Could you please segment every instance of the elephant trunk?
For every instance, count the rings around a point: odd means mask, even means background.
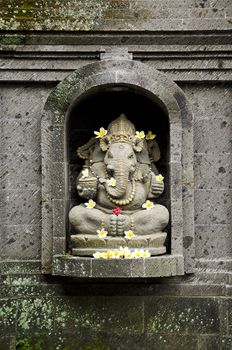
[[[126,192],[129,175],[129,171],[127,170],[126,166],[121,164],[117,166],[113,173],[114,177],[116,180],[116,185],[115,187],[107,185],[106,189],[110,196],[114,198],[120,198],[124,196]]]

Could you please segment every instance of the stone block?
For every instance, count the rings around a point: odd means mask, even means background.
[[[145,349],[154,350],[160,349],[161,350],[169,349],[172,350],[193,350],[197,349],[198,343],[198,341],[197,336],[186,335],[162,334],[159,335],[155,334],[153,335],[149,334],[146,340],[146,345]]]
[[[227,224],[231,223],[232,218],[231,211],[231,203],[232,199],[231,194],[231,190],[195,190],[195,220],[196,224]]]
[[[0,325],[1,323],[0,334],[1,338],[9,334],[15,334],[16,330],[16,317],[17,311],[16,313],[17,307],[17,301],[15,300],[8,300],[4,299],[6,300],[0,300],[0,308],[1,312],[0,313]]]
[[[1,342],[0,349],[3,350],[15,350],[16,346],[16,340],[15,335],[4,336],[4,334],[1,338]]]
[[[195,190],[194,193],[194,197],[195,217],[195,223],[198,224],[210,224],[210,220],[211,206],[210,207],[211,192],[208,190]]]
[[[204,349],[211,350],[230,350],[232,346],[232,338],[230,337],[220,337],[213,335],[208,335],[206,336],[200,336],[199,339],[199,350],[206,350]]]
[[[0,161],[1,165],[0,176],[1,189],[19,190],[20,189],[30,189],[32,190],[41,186],[41,158],[39,154],[35,153],[18,153],[20,154],[12,153],[0,155]]]
[[[187,273],[191,273],[194,271],[195,263],[194,259],[195,255],[195,247],[194,224],[194,191],[191,189],[184,187],[183,194],[183,223],[184,221],[183,230],[183,243],[185,259],[185,272]]]
[[[211,258],[209,259],[217,258],[222,258],[226,256],[232,256],[232,248],[230,243],[231,239],[231,229],[230,225],[195,225],[195,232],[196,258]]]
[[[170,161],[173,163],[179,163],[181,162],[182,150],[182,129],[180,123],[170,124],[170,143],[171,141],[170,150]]]
[[[56,162],[52,164],[52,175],[53,173],[52,182],[52,188],[53,198],[56,199],[61,199],[65,198],[65,185],[66,187],[65,181],[65,177],[66,179],[65,172],[67,175],[67,164],[65,163]]]
[[[36,274],[41,273],[41,265],[40,261],[36,260],[24,261],[15,260],[13,261],[5,261],[0,262],[0,270],[2,274],[20,274],[24,273],[29,274]]]
[[[92,275],[92,264],[91,259],[83,258],[79,258],[67,255],[63,255],[65,256],[54,257],[53,260],[53,274],[55,275],[64,276],[85,277],[91,277]]]
[[[172,298],[165,297],[161,298],[157,297],[146,297],[144,303],[145,301],[145,332],[152,335],[163,333],[175,333],[176,335],[189,333],[198,335],[200,333],[202,334],[215,333],[219,332],[220,327],[219,310],[219,305],[218,301],[212,298],[186,298],[170,297]]]
[[[25,190],[21,191],[11,190],[3,190],[0,194],[0,210],[1,224],[18,225],[29,225],[31,224],[36,225],[40,224],[41,218],[41,209],[40,204],[41,198],[41,194],[39,190]]]
[[[161,257],[156,257],[148,259],[147,258],[144,262],[145,271],[144,276],[147,277],[152,277],[169,276],[176,275],[176,262],[174,257],[166,256],[159,256]]]
[[[221,190],[219,191],[212,191],[211,194],[211,203],[210,201],[211,207],[211,219],[212,223],[219,224],[225,224],[232,223],[232,213],[231,209],[232,203],[232,190]]]
[[[55,237],[62,237],[66,236],[66,227],[65,223],[66,213],[66,201],[62,199],[53,199],[52,204],[53,211],[52,209],[53,215],[53,233]]]
[[[50,201],[43,201],[42,204],[42,246],[41,253],[42,271],[45,273],[49,273],[51,269],[52,257],[52,242],[53,222],[52,203],[51,199]]]
[[[182,199],[182,167],[180,163],[170,163],[170,170],[171,174],[170,175],[171,193],[171,200],[174,201],[178,201]]]
[[[142,332],[140,335],[134,334],[133,335],[127,334],[129,335],[123,334],[118,334],[114,333],[110,335],[109,340],[109,347],[106,349],[117,350],[125,350],[129,349],[131,350],[135,350],[139,349],[140,350],[144,350],[148,349],[146,345],[145,335]]]
[[[221,189],[232,188],[232,157],[231,153],[212,153],[208,154],[194,154],[194,172],[195,188],[202,189]]]
[[[64,237],[53,237],[53,255],[60,254],[65,254],[66,250],[66,238]]]
[[[200,26],[202,30],[212,30],[210,31],[217,30],[227,30],[231,29],[231,25],[230,20],[223,18],[188,18],[183,20],[182,26],[182,30],[195,30],[199,29]]]
[[[31,259],[39,259],[41,252],[41,225],[2,225],[1,228],[0,254],[0,255],[3,260],[11,260],[16,259],[20,260]]]
[[[190,102],[194,113],[195,120],[207,118],[211,120],[221,118],[222,126],[230,119],[231,113],[231,100],[232,94],[231,90],[229,86],[225,86],[223,89],[216,84],[210,85],[205,83],[204,86],[197,85],[193,86],[187,84],[187,87],[181,86]]]
[[[232,332],[232,299],[230,298],[224,301],[224,316],[227,316],[228,323],[227,324],[227,334],[231,336]]]
[[[55,314],[54,316],[56,329],[69,329],[69,332],[74,332],[83,328],[92,332],[107,332],[108,334],[133,335],[140,335],[143,331],[143,303],[142,298],[134,296],[87,296],[80,296],[76,297],[74,296],[67,298],[57,298],[54,300],[55,308]]]
[[[11,119],[22,119],[30,117],[32,119],[39,119],[42,112],[43,107],[47,98],[49,94],[52,90],[52,87],[44,84],[43,86],[39,84],[28,83],[24,86],[17,84],[10,84],[4,83],[4,86],[1,86],[1,96],[0,107],[1,113],[4,118]],[[22,66],[23,62],[17,63],[17,69],[20,69],[20,63]],[[11,59],[11,68],[13,64],[14,64]]]
[[[130,263],[127,259],[123,260],[111,260],[97,259],[93,259],[92,264],[92,277],[96,278],[103,277],[107,278],[108,277],[116,277],[120,278],[131,277],[131,272]]]
[[[191,18],[225,18],[225,12],[224,8],[219,9],[215,8],[209,8],[207,5],[207,8],[195,8],[190,9],[189,14]]]
[[[54,304],[49,298],[43,297],[34,297],[36,298],[19,299],[18,305],[17,320],[17,331],[22,337],[25,336],[37,333],[42,331],[50,333],[54,330],[54,323],[53,319],[54,315]]]
[[[26,153],[28,152],[40,154],[40,124],[39,120],[27,118],[23,119],[2,119],[0,122],[0,126],[2,131],[1,142],[1,154],[13,153],[18,155],[22,153]]]
[[[212,153],[216,152],[220,153],[224,152],[231,153],[231,136],[232,124],[231,120],[224,121],[220,118],[214,118],[213,120],[209,119],[195,120],[194,125],[194,153]]]
[[[65,148],[64,141],[65,143],[64,132],[64,126],[62,125],[53,125],[52,130],[52,158],[53,162],[64,162],[65,152]]]

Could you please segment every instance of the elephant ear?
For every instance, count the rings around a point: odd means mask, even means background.
[[[144,145],[144,141],[141,139],[135,138],[135,142],[133,148],[135,151],[136,152],[141,152],[143,149]]]
[[[100,139],[100,147],[103,152],[106,152],[108,150],[110,143],[109,137],[107,136],[106,136]]]
[[[96,138],[92,137],[87,143],[82,146],[78,147],[77,151],[77,155],[82,159],[86,159],[85,160],[90,158],[90,155],[92,152],[96,142]]]
[[[154,140],[150,140],[147,142],[148,146],[148,152],[151,159],[155,162],[156,162],[161,158],[161,154],[160,149],[158,143]]]

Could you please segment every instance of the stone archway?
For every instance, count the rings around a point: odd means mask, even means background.
[[[193,196],[192,192],[193,180],[193,170],[192,159],[193,155],[192,116],[183,91],[172,81],[163,74],[144,64],[123,58],[117,57],[117,59],[103,60],[83,67],[75,71],[59,84],[49,97],[45,105],[42,120],[42,238],[42,263],[44,272],[50,272],[54,256],[66,253],[66,216],[68,196],[67,180],[67,154],[65,149],[66,141],[66,124],[70,110],[77,99],[92,88],[108,84],[128,84],[142,88],[153,94],[166,110],[169,119],[170,129],[170,188],[171,210],[171,255],[175,270],[171,269],[162,275],[174,275],[192,271],[194,256],[193,212]]]

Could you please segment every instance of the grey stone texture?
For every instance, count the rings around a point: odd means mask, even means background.
[[[22,7],[21,3],[17,4],[10,0],[7,6],[4,2],[0,7],[1,13],[1,30],[55,30],[87,31],[96,30],[106,31],[112,29],[120,31],[151,30],[165,31],[170,30],[204,30],[231,29],[231,4],[230,0],[210,0],[206,1],[196,0],[179,0],[174,2],[170,0],[160,0],[156,1],[148,0],[110,0],[106,2],[101,0],[92,0],[87,4],[83,1],[68,0],[65,5],[61,0],[57,1],[57,6],[53,8],[50,1],[45,3],[41,0],[37,1],[33,6],[31,4],[26,7]],[[23,37],[19,37],[16,42],[23,41]],[[36,23],[32,20],[36,17]]]

